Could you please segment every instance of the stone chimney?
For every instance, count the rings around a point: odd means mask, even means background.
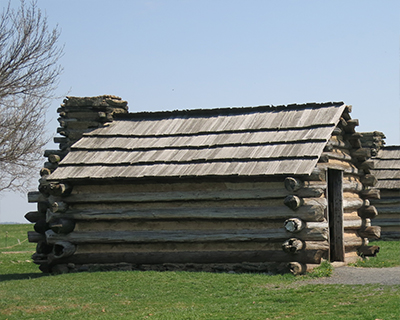
[[[119,113],[128,113],[127,101],[122,100],[121,98],[113,95],[103,95],[92,97],[67,97],[60,106],[57,111],[60,117],[58,119],[60,126],[56,132],[63,137],[55,137],[54,142],[59,144],[59,150],[46,150],[44,156],[48,158],[48,162],[46,162],[42,170],[41,175],[47,175],[54,171],[58,166],[58,162],[62,160],[69,151],[71,146],[82,137],[84,133],[89,132],[97,128],[102,127],[105,123],[113,121],[114,114]]]

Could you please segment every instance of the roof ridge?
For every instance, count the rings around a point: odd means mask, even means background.
[[[344,102],[333,102],[317,103],[313,102],[311,103],[281,105],[275,106],[271,105],[236,107],[225,107],[205,109],[192,109],[176,110],[154,111],[145,111],[115,114],[115,119],[118,120],[130,119],[147,117],[154,118],[162,118],[174,116],[211,116],[216,115],[237,114],[252,113],[266,111],[298,110],[313,108],[319,108],[335,106],[338,107],[344,105]]]

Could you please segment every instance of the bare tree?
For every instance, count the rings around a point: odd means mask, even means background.
[[[10,3],[3,11],[0,17],[0,191],[7,189],[12,190],[23,190],[32,175],[38,167],[42,150],[47,141],[45,133],[45,115],[57,86],[59,76],[62,70],[58,62],[62,54],[63,48],[57,45],[60,33],[57,27],[49,30],[47,20],[34,1],[28,5],[22,0],[17,9],[12,9]]]

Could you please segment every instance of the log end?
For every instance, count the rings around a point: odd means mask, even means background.
[[[287,240],[282,244],[282,248],[284,252],[292,254],[298,253],[304,246],[303,242],[299,239],[295,238],[291,238]]]
[[[305,274],[307,271],[307,265],[302,263],[296,262],[290,262],[288,265],[289,271],[294,275],[298,275]]]
[[[300,219],[296,218],[289,218],[291,219],[287,219],[284,223],[284,228],[289,232],[293,233],[300,232],[305,227],[305,223]]]
[[[302,204],[302,200],[297,196],[293,195],[288,195],[284,200],[284,204],[291,209],[294,210],[298,209]]]
[[[297,191],[302,188],[304,184],[303,183],[301,180],[291,177],[286,177],[284,183],[285,187],[288,191],[293,192]]]
[[[380,250],[380,247],[378,246],[363,246],[358,249],[358,254],[362,257],[368,257],[370,256],[375,257]]]

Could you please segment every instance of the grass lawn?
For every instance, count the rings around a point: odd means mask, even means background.
[[[305,277],[295,277],[291,275],[270,276],[261,274],[246,274],[171,272],[146,272],[132,271],[80,273],[51,276],[42,274],[29,258],[36,246],[25,242],[12,248],[5,248],[0,244],[0,300],[0,319],[168,319],[366,319],[400,319],[400,286],[364,285],[310,285],[305,283]],[[31,230],[31,225],[14,226],[0,225],[0,243],[4,244],[4,231],[8,229],[8,246],[18,243],[17,238],[11,235],[21,229]],[[381,253],[386,251],[386,244],[390,250],[398,247],[399,242],[379,242]],[[12,251],[20,253],[3,253]]]
[[[370,257],[366,259],[361,260],[356,263],[351,265],[359,267],[372,267],[376,268],[389,267],[400,266],[400,241],[387,241],[381,240],[379,241],[371,241],[369,245],[376,245],[380,247],[380,251],[376,257]]]

